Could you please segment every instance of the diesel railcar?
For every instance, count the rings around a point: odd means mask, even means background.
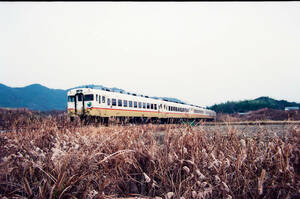
[[[163,121],[176,120],[174,121],[183,120],[214,120],[216,116],[216,112],[194,105],[162,98],[152,97],[121,91],[117,92],[107,88],[101,87],[100,88],[94,87],[84,87],[82,88],[75,88],[68,91],[67,96],[68,97],[67,108],[68,113],[72,118],[76,115],[83,117],[95,117],[108,120],[110,118],[118,118],[139,119],[137,118],[151,119]]]

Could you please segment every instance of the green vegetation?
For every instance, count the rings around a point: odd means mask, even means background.
[[[209,108],[217,112],[218,113],[234,113],[238,112],[243,113],[250,111],[266,108],[281,110],[284,110],[285,107],[295,106],[299,107],[300,103],[293,102],[289,102],[285,100],[277,100],[267,97],[259,97],[259,98],[252,100],[245,100],[236,102],[234,101],[229,101],[225,103],[217,104],[214,105],[210,107]]]

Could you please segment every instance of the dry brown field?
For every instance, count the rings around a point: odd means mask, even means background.
[[[21,111],[1,110],[0,115],[0,197],[5,198],[131,198],[137,197],[144,198],[269,198],[300,198],[300,165],[299,161],[300,147],[300,124],[262,125],[207,125],[201,124],[197,126],[181,125],[156,125],[152,124],[140,125],[111,125],[107,127],[99,125],[84,125],[78,120],[71,122],[65,114],[56,114],[49,116],[42,116],[27,110]]]

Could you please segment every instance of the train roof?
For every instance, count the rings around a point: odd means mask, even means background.
[[[176,98],[162,97],[153,97],[145,95],[130,92],[126,92],[125,90],[114,87],[112,88],[105,87],[101,85],[97,85],[91,84],[89,85],[83,85],[79,86],[69,89],[70,90],[81,88],[88,88],[100,90],[112,92],[125,94],[129,95],[138,96],[142,97],[149,98],[171,102],[179,104],[189,105],[194,107],[203,108],[205,108],[197,105],[189,104],[180,100]]]

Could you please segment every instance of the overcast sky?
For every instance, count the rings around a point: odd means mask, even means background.
[[[262,96],[268,96],[278,99],[300,102],[300,2],[143,2],[42,2],[0,2],[0,83],[13,87],[21,87],[36,83],[52,88],[66,89],[84,84],[98,84],[110,87],[117,87],[132,92],[154,96],[175,97],[187,102],[204,106],[234,100],[253,99]]]

